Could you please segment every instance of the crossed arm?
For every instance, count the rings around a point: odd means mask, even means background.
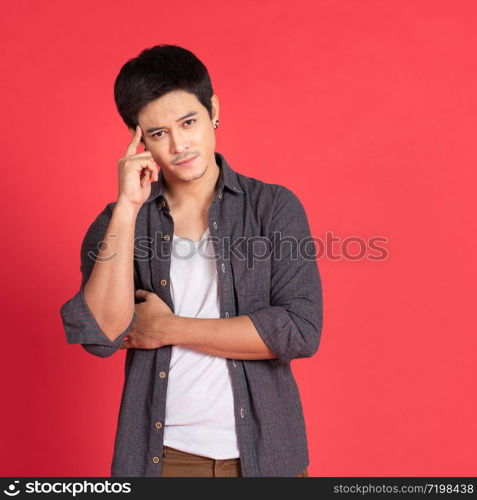
[[[176,316],[158,295],[144,290],[136,290],[136,296],[145,300],[135,305],[136,321],[128,335],[128,339],[123,341],[120,348],[157,348],[166,345],[179,345],[208,354],[216,356],[237,359],[272,359],[277,357],[261,338],[249,316],[243,315],[230,318],[195,318]]]
[[[273,359],[277,357],[261,338],[249,316],[243,315],[225,319],[210,319],[180,318],[172,338],[177,340],[173,343],[179,345],[208,354],[235,359],[246,359],[250,360],[261,359]]]

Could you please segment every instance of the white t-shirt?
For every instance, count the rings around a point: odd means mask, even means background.
[[[166,398],[166,411],[164,435],[164,444],[182,451],[216,459],[239,458],[239,453],[235,423],[233,394],[231,380],[225,358],[202,353],[182,346],[173,345],[172,349]],[[220,314],[216,262],[214,256],[215,252],[207,228],[200,241],[196,242],[174,235],[172,243],[170,277],[170,287],[175,314],[179,316],[199,318],[219,318]]]

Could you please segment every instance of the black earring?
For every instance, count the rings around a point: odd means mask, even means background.
[[[219,124],[219,120],[217,119],[214,124],[214,127],[215,129],[218,128]]]

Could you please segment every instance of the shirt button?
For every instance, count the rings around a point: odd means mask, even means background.
[[[222,272],[225,273],[225,266],[223,262],[221,266],[222,268]]]
[[[236,366],[236,364],[234,360],[233,359],[232,363],[235,368]]]
[[[154,456],[152,460],[153,462],[157,464],[159,461],[160,460],[159,457],[155,456]]]
[[[241,419],[242,418],[244,418],[244,411],[242,407],[240,410]]]
[[[160,422],[156,422],[155,425],[156,428],[158,429],[162,428],[162,423]]]
[[[167,280],[163,279],[160,281],[160,283],[162,286],[166,286],[167,284]]]
[[[159,374],[160,379],[161,378],[165,378],[166,377],[166,373],[165,371],[161,371]]]
[[[214,228],[215,229],[217,229],[217,225],[216,221],[213,222]]]
[[[171,240],[170,239],[170,235],[167,234],[163,236],[163,239],[167,241]]]
[[[218,194],[218,198],[221,199],[222,199],[222,193],[221,192]]]
[[[158,207],[159,211],[160,210],[165,206],[165,202],[163,201],[162,200]]]

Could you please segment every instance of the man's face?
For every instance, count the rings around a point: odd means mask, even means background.
[[[170,92],[146,105],[138,115],[138,121],[143,133],[143,137],[146,147],[151,153],[155,161],[164,172],[166,178],[171,176],[181,181],[190,181],[202,177],[206,171],[210,162],[214,161],[215,139],[213,124],[207,110],[193,94],[180,90]],[[218,118],[218,100],[215,94],[212,98],[212,110],[214,119]],[[182,165],[177,163],[196,156],[197,158],[188,164]]]

